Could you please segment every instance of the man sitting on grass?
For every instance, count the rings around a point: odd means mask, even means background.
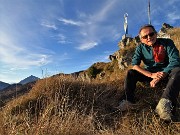
[[[161,81],[167,80],[167,84],[165,89],[164,90],[160,100],[156,107],[155,111],[160,117],[162,119],[166,121],[171,121],[173,116],[173,110],[175,110],[180,89],[180,61],[179,52],[178,50],[171,39],[167,39],[157,38],[157,33],[154,27],[154,26],[148,24],[141,27],[139,31],[139,35],[141,42],[141,44],[137,46],[134,55],[132,59],[132,62],[133,68],[129,70],[125,79],[125,81],[124,88],[125,92],[120,103],[118,107],[121,111],[124,111],[133,106],[136,86],[137,81],[143,82],[147,81],[150,82],[150,87],[154,87]],[[144,64],[145,65],[143,69],[140,65],[141,63],[142,60]]]

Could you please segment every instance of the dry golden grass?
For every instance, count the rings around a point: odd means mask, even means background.
[[[37,83],[29,93],[25,95],[13,100],[6,105],[1,112],[3,116],[1,124],[1,133],[4,132],[7,134],[15,134],[19,133],[26,134],[74,134],[87,133],[91,134],[95,132],[95,127],[93,123],[98,127],[102,127],[100,122],[94,120],[96,117],[99,118],[101,113],[107,113],[106,106],[112,106],[118,101],[114,101],[119,97],[118,92],[118,87],[117,82],[106,84],[105,83],[99,84],[96,83],[92,84],[74,79],[75,78],[60,76],[49,78],[38,81]]]
[[[108,83],[91,83],[77,80],[72,77],[57,76],[44,79],[37,82],[37,83],[29,93],[10,102],[1,110],[0,115],[1,116],[0,123],[0,134],[5,135],[25,134],[28,135],[70,135],[68,134],[77,135],[81,134],[90,135],[94,134],[97,135],[126,135],[153,134],[161,134],[165,133],[174,135],[180,133],[180,128],[178,123],[163,124],[158,117],[154,114],[153,109],[161,93],[161,91],[157,89],[155,91],[138,83],[138,89],[140,89],[137,94],[138,104],[139,104],[138,109],[123,113],[113,109],[118,105],[119,98],[122,93],[123,80],[119,80]]]
[[[154,109],[162,93],[162,89],[163,85],[157,88],[152,89],[143,84],[139,83],[137,85],[138,90],[136,94],[137,103],[138,105],[136,109],[126,112],[120,112],[114,108],[118,105],[119,99],[123,91],[123,83],[126,70],[122,71],[118,70],[117,62],[100,65],[97,64],[98,68],[105,70],[109,73],[105,75],[106,79],[102,80],[98,77],[90,82],[83,81],[74,77],[65,75],[59,75],[39,80],[30,91],[30,92],[7,103],[0,111],[0,135],[145,135],[143,134],[152,135],[179,135],[180,131],[180,106],[177,107],[177,122],[165,123],[160,120],[158,116],[154,113]],[[180,36],[173,35],[173,31],[172,35],[177,45],[177,38]]]

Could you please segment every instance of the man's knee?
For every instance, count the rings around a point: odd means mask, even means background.
[[[132,69],[128,70],[127,74],[130,75],[136,75],[137,73],[137,71]]]
[[[180,76],[180,67],[177,67],[175,68],[171,71],[170,76],[174,78],[178,78],[179,80]]]
[[[132,69],[129,69],[128,72],[134,72],[136,70]]]

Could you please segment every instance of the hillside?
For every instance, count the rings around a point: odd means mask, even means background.
[[[7,102],[13,99],[17,98],[22,95],[29,92],[35,83],[36,82],[31,82],[23,85],[21,84],[14,84],[10,85],[7,87],[0,91],[0,107],[4,106]]]
[[[137,89],[139,89],[136,99],[138,105],[136,109],[122,113],[115,109],[118,104],[120,96],[122,95],[124,78],[126,72],[129,66],[125,67],[124,69],[120,69],[117,60],[112,60],[112,62],[107,63],[99,62],[94,64],[86,70],[69,75],[64,74],[60,74],[37,81],[36,83],[29,92],[21,96],[10,101],[1,109],[0,114],[1,118],[0,121],[0,134],[25,134],[32,135],[36,134],[61,135],[59,134],[68,135],[77,135],[81,134],[86,135],[137,135],[145,134],[150,135],[164,135],[165,133],[169,135],[175,135],[180,133],[180,128],[179,124],[180,118],[180,105],[178,105],[176,117],[177,117],[177,122],[167,123],[162,122],[154,113],[154,109],[159,99],[162,92],[163,84],[160,87],[152,88],[138,82]],[[180,28],[174,28],[167,31],[171,36],[179,50],[180,50],[179,38],[180,36]],[[122,50],[117,50],[122,56],[129,56],[128,53],[132,53],[135,46],[134,40],[132,40],[129,45],[129,46]],[[180,102],[180,96],[179,98],[179,104]]]

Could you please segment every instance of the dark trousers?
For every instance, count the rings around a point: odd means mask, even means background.
[[[175,67],[177,68],[172,69],[171,73],[165,78],[167,84],[165,89],[164,90],[161,98],[165,98],[171,100],[171,101],[174,107],[177,103],[177,99],[179,95],[180,87],[180,67]],[[149,82],[153,79],[142,74],[135,70],[131,69],[130,69],[127,74],[124,85],[125,93],[123,97],[125,99],[131,102],[135,102],[134,101],[135,94],[136,84],[138,81],[143,82]]]

